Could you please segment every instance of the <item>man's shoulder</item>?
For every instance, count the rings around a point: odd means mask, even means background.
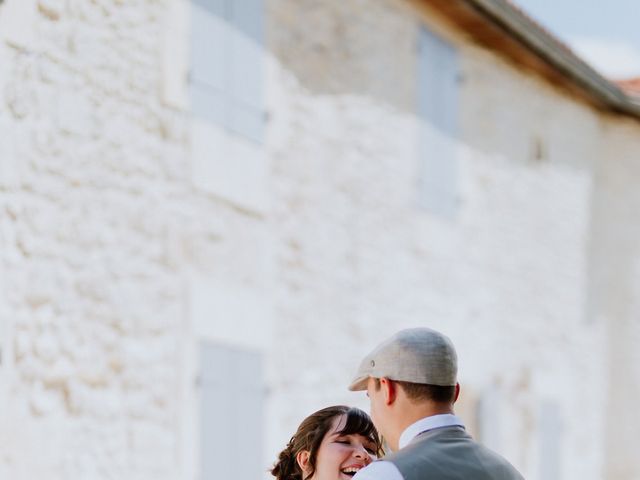
[[[405,480],[398,468],[392,463],[385,460],[380,460],[375,462],[374,462],[358,472],[353,478],[353,480]]]
[[[476,478],[484,478],[488,472],[500,473],[497,478],[518,479],[522,478],[515,468],[503,457],[475,441],[464,430],[456,428],[445,428],[435,431],[427,432],[423,435],[418,437],[404,448],[387,456],[385,460],[394,464],[400,472],[404,472],[427,471],[442,469],[449,471],[465,471]]]
[[[478,443],[475,444],[480,456],[484,457],[487,465],[493,465],[494,470],[502,472],[505,478],[522,479],[524,478],[517,469],[505,458],[501,455],[485,446]]]

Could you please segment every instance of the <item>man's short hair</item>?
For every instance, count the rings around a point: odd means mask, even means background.
[[[424,384],[392,380],[401,387],[409,399],[413,401],[430,401],[438,403],[453,403],[455,400],[455,396],[456,386],[441,386],[428,384]],[[374,378],[376,390],[380,389],[380,379]]]

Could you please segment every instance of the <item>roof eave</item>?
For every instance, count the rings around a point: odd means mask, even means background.
[[[562,74],[569,78],[597,102],[614,111],[633,116],[640,120],[640,101],[628,95],[616,85],[604,77],[565,47],[554,37],[521,12],[506,0],[462,0],[497,26],[504,30],[540,58]]]

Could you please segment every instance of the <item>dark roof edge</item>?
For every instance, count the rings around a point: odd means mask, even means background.
[[[533,51],[540,57],[575,81],[593,97],[613,110],[630,115],[640,119],[640,101],[628,95],[613,83],[604,77],[564,46],[554,37],[521,12],[506,0],[464,0],[489,19],[503,28]]]

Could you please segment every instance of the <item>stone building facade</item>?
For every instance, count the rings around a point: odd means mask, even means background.
[[[0,13],[0,478],[65,480],[270,478],[266,470],[304,415],[329,404],[348,403],[367,408],[366,398],[345,390],[359,357],[396,329],[423,324],[447,332],[459,349],[462,390],[459,411],[476,437],[508,457],[531,480],[635,480],[640,474],[634,446],[639,424],[633,413],[640,399],[640,359],[635,346],[640,335],[640,189],[640,117],[605,106],[565,75],[542,74],[543,67],[526,68],[503,50],[481,43],[435,0],[191,0],[3,0]],[[502,5],[500,0],[459,2]],[[539,52],[527,54],[541,64]]]

